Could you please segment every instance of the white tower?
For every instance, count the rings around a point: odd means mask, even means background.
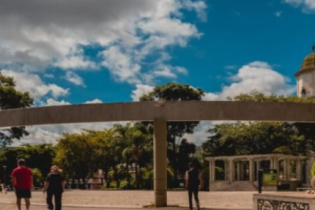
[[[300,71],[299,71],[294,75],[297,79],[297,96],[300,97],[315,97],[315,52],[315,47],[314,43],[312,48],[313,52],[305,58],[302,64]]]

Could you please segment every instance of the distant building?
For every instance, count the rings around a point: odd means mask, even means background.
[[[305,58],[302,64],[301,68],[295,75],[295,76],[297,80],[297,96],[300,97],[315,97],[315,52],[315,47],[313,44],[312,50],[313,52]]]

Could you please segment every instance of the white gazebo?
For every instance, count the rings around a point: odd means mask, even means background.
[[[259,169],[273,169],[277,170],[277,177],[280,182],[289,184],[294,182],[296,186],[303,183],[303,173],[305,161],[308,158],[304,156],[298,156],[278,154],[264,154],[262,155],[251,155],[229,156],[224,156],[208,157],[207,159],[209,162],[209,187],[210,191],[227,190],[255,190],[255,186],[257,186],[257,173]],[[220,177],[216,177],[215,167],[219,167],[223,169]]]

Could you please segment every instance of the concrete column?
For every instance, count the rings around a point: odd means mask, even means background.
[[[269,167],[270,169],[274,169],[274,158],[273,157],[269,157],[269,161],[270,161]]]
[[[215,181],[215,160],[213,159],[211,160],[209,160],[209,164],[210,174],[210,181]]]
[[[237,180],[240,180],[240,162],[239,161],[236,163],[237,167],[237,172],[236,170],[237,176]]]
[[[283,176],[284,180],[288,180],[288,175],[287,171],[288,171],[287,163],[287,159],[283,159]]]
[[[290,165],[291,161],[289,158],[287,161],[287,175],[288,179],[286,180],[290,180],[291,176],[291,169],[292,171],[291,167],[291,163]]]
[[[230,178],[229,176],[229,181],[232,182],[234,181],[234,161],[235,160],[231,159],[229,161],[229,170],[230,174],[229,172]]]
[[[156,207],[166,207],[167,205],[167,121],[164,119],[159,119],[154,119],[154,187],[155,203]]]
[[[225,175],[225,181],[228,181],[229,179],[229,164],[228,166],[229,162],[226,160],[224,160],[224,165],[225,163],[224,167]]]
[[[296,179],[298,180],[302,180],[302,175],[301,177],[302,173],[302,164],[301,159],[297,159],[296,162]]]
[[[278,174],[279,172],[279,161],[277,157],[275,157],[274,160],[274,169],[278,170],[277,171]]]
[[[253,159],[249,159],[249,181],[252,182],[254,181],[254,163]]]

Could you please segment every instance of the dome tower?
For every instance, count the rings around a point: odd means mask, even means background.
[[[315,45],[313,44],[312,50],[313,52],[305,58],[302,64],[300,71],[299,71],[294,75],[297,79],[297,96],[300,97],[315,97]]]

